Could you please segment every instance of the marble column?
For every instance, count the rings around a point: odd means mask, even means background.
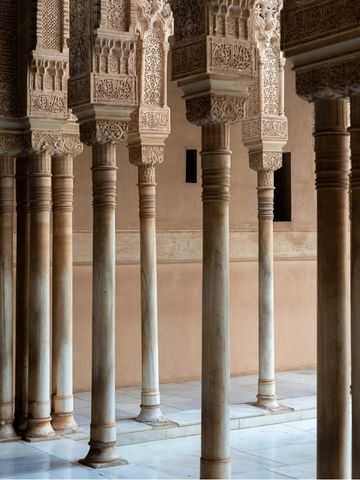
[[[29,183],[28,171],[29,167],[29,158],[18,158],[16,164],[16,200],[17,222],[16,263],[16,353],[15,369],[16,371],[15,392],[15,425],[16,429],[20,434],[26,431],[28,417],[29,387],[28,377],[29,375],[29,272],[30,250]]]
[[[354,95],[351,99],[351,125],[350,129],[351,141],[351,159],[352,159],[350,183],[351,190],[351,368],[352,376],[351,380],[352,390],[352,478],[360,478],[360,412],[358,407],[360,403],[360,353],[359,349],[360,329],[360,300],[359,296],[360,282],[360,176],[360,96]]]
[[[72,218],[73,206],[73,158],[71,154],[54,157],[52,166],[53,178],[52,186],[53,190],[53,281],[52,286],[53,328],[52,337],[53,341],[52,356],[52,425],[55,430],[66,431],[73,431],[77,429],[73,414],[74,405],[73,398],[73,278]]]
[[[142,380],[141,411],[138,417],[139,421],[152,424],[166,421],[162,415],[160,405],[159,371],[158,336],[158,307],[157,284],[157,260],[156,237],[156,196],[155,165],[143,165],[138,167],[139,206],[140,224],[141,282],[141,307],[142,329]]]
[[[30,252],[29,322],[30,326],[29,331],[29,411],[28,426],[25,436],[27,440],[45,439],[56,435],[51,425],[50,372],[50,225],[51,203],[51,155],[47,150],[32,154],[30,162]]]
[[[0,299],[1,303],[0,316],[0,428],[0,441],[7,441],[16,439],[16,434],[13,424],[14,419],[13,374],[13,339],[14,341],[13,316],[14,278],[13,271],[13,228],[15,181],[14,172],[15,158],[2,156],[0,159]]]
[[[201,478],[231,478],[230,428],[230,348],[229,325],[229,214],[231,158],[230,145],[230,127],[224,123],[202,126],[203,213],[203,308],[202,331],[202,437],[201,460]]]
[[[279,408],[276,395],[275,370],[275,336],[274,313],[274,276],[273,231],[274,187],[274,171],[270,169],[268,170],[259,170],[257,174],[258,182],[258,217],[259,233],[258,244],[259,266],[258,278],[259,284],[259,374],[258,384],[257,405],[272,410]]]
[[[117,168],[116,163],[116,145],[112,143],[96,144],[93,148],[93,207],[94,211],[93,228],[93,303],[92,344],[92,399],[90,441],[90,449],[86,458],[80,461],[86,465],[95,468],[110,466],[127,462],[119,458],[116,446],[116,440],[115,365],[115,300],[116,296],[115,285],[115,275],[116,257],[115,253],[116,241],[115,221]]]
[[[349,478],[349,451],[350,447],[349,410],[349,393],[350,377],[348,343],[349,324],[348,299],[348,266],[347,262],[349,221],[348,191],[349,155],[347,125],[347,104],[345,99],[323,99],[315,101],[315,135],[317,200],[318,220],[318,258],[317,369],[317,478]]]

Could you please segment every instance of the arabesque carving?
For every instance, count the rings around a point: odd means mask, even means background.
[[[71,76],[69,85],[70,91],[69,96],[70,104],[79,120],[82,140],[87,143],[95,142],[106,143],[107,137],[111,142],[122,143],[127,142],[127,128],[124,123],[129,122],[131,115],[138,103],[138,90],[136,70],[136,50],[137,38],[133,16],[134,2],[129,0],[73,0],[71,4],[70,71]]]
[[[282,18],[282,46],[286,56],[291,58],[295,68],[297,93],[309,101],[313,101],[320,98],[327,98],[344,97],[360,90],[360,76],[359,72],[360,58],[360,3],[355,0],[325,0],[317,1],[313,0],[303,1],[298,0],[285,3],[284,12]],[[330,56],[327,49],[334,46],[339,54]]]
[[[198,125],[214,124],[220,122],[237,122],[244,118],[249,87],[254,79],[256,72],[256,48],[251,38],[249,28],[250,24],[249,17],[254,0],[246,0],[241,2],[204,0],[199,2],[193,2],[189,0],[178,2],[174,0],[172,4],[175,22],[175,34],[172,52],[172,75],[184,92],[187,106],[187,117],[189,121]],[[234,89],[234,80],[238,86]],[[212,78],[216,78],[216,82],[212,82]]]
[[[129,154],[130,162],[136,165],[147,164],[157,164],[162,162],[164,157],[164,143],[170,132],[170,112],[167,102],[167,60],[169,49],[169,38],[173,33],[173,16],[168,0],[137,0],[138,14],[136,29],[139,35],[137,46],[137,75],[139,87],[139,106],[133,114],[129,130]]]
[[[242,125],[243,142],[249,148],[250,167],[257,170],[277,169],[281,167],[281,152],[287,141],[288,135],[287,119],[284,113],[284,67],[285,63],[280,48],[280,15],[284,0],[256,0],[251,15],[250,23],[252,36],[257,47],[257,61],[256,78],[250,90],[247,116]],[[269,161],[270,157],[277,161]]]

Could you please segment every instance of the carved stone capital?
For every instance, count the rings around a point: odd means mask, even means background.
[[[112,143],[126,144],[128,137],[128,121],[112,120],[103,120],[92,120],[80,124],[80,130],[81,140],[88,145]]]
[[[249,153],[249,158],[250,168],[256,171],[274,171],[279,169],[282,165],[282,152],[276,151],[254,151]]]
[[[35,152],[47,152],[51,155],[55,156],[58,155],[60,156],[68,154],[75,157],[82,153],[83,147],[78,135],[74,134],[67,134],[61,132],[57,133],[52,130],[47,131],[45,130],[36,130],[30,132],[28,138],[28,150]]]
[[[0,127],[0,155],[8,155],[17,156],[23,151],[25,143],[25,135],[21,132],[12,132],[8,130],[3,130],[2,131]]]
[[[196,124],[194,125],[202,126],[214,124],[229,123],[234,123],[240,121],[245,117],[247,97],[243,96],[220,95],[212,94],[209,94],[186,99],[187,118],[189,122]]]
[[[155,166],[163,163],[164,159],[164,145],[152,145],[134,144],[129,146],[129,159],[131,163],[137,166]]]

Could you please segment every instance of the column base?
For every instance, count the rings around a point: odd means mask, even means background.
[[[17,433],[12,423],[1,422],[0,425],[0,442],[10,442],[20,440],[21,438]]]
[[[269,395],[257,394],[257,399],[255,404],[257,407],[272,411],[275,411],[281,409],[281,407],[278,402],[276,395]]]
[[[23,440],[30,442],[34,442],[54,439],[58,438],[51,424],[51,417],[43,419],[28,419],[28,427],[24,435]]]
[[[68,413],[60,414],[62,413],[57,413],[52,415],[52,426],[55,431],[57,431],[65,433],[72,433],[77,431],[78,430],[78,426],[76,422],[72,413]]]
[[[231,458],[224,459],[220,460],[212,460],[201,458],[200,463],[200,479],[231,479]]]
[[[169,420],[162,415],[161,409],[159,405],[153,406],[147,406],[141,405],[141,409],[140,413],[136,419],[136,421],[142,423],[155,427],[161,427],[165,428],[171,426],[177,426],[176,423]]]
[[[105,468],[129,464],[126,460],[119,457],[116,451],[116,447],[114,443],[108,444],[97,442],[89,442],[90,449],[87,455],[84,459],[79,460],[79,463],[85,466],[96,469]]]

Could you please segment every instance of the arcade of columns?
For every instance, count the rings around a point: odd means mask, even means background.
[[[184,93],[188,121],[202,128],[203,212],[203,318],[201,478],[227,478],[231,475],[229,407],[229,214],[231,161],[230,124],[242,121],[244,144],[248,147],[250,167],[258,172],[259,252],[259,370],[258,405],[272,410],[280,408],[276,399],[275,382],[273,288],[273,209],[274,171],[281,167],[282,149],[287,140],[287,122],[284,112],[284,59],[280,50],[280,15],[282,0],[81,0],[34,0],[27,2],[0,0],[0,248],[2,263],[0,279],[3,307],[0,311],[0,438],[7,441],[21,437],[32,442],[77,429],[73,415],[72,358],[72,242],[73,160],[82,150],[82,143],[92,146],[93,204],[93,314],[92,403],[90,449],[83,463],[94,468],[126,462],[117,456],[116,443],[115,400],[115,229],[117,144],[127,144],[130,162],[138,168],[139,212],[141,247],[142,393],[139,421],[155,424],[167,423],[161,412],[159,386],[156,249],[156,166],[164,161],[165,141],[170,132],[170,111],[167,105],[167,58],[172,34],[172,76]],[[347,273],[346,266],[348,206],[347,194],[349,165],[347,96],[351,98],[351,141],[352,163],[351,186],[352,220],[360,208],[359,186],[360,159],[359,40],[360,7],[357,0],[286,0],[283,15],[283,50],[296,66],[298,94],[315,103],[315,140],[318,198],[318,476],[325,478],[343,478],[348,475],[349,363],[347,348]],[[360,359],[355,343],[360,306],[355,293],[358,287],[360,232],[353,220],[351,232],[352,274],[352,312],[353,476],[360,477],[359,455],[360,431],[356,402],[360,397],[359,371]],[[13,217],[16,183],[16,285],[13,279]],[[13,368],[13,316],[16,311],[15,372]]]

